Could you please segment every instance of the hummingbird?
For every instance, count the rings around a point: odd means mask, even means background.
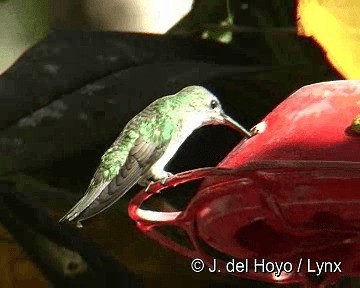
[[[84,195],[75,205],[60,221],[77,221],[77,227],[82,227],[81,222],[98,214],[112,205],[136,184],[146,187],[159,180],[163,185],[172,174],[163,169],[173,157],[179,148],[193,131],[203,126],[210,125],[227,125],[250,138],[252,134],[230,117],[225,114],[217,97],[204,87],[200,86],[187,86],[177,93],[157,99],[128,122],[116,140],[104,154]]]

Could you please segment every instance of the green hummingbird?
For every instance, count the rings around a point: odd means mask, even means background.
[[[60,221],[77,221],[77,226],[82,227],[81,222],[98,214],[110,206],[124,195],[135,183],[145,187],[156,181],[161,180],[163,184],[172,174],[164,170],[164,168],[190,134],[196,129],[206,125],[227,125],[237,130],[248,138],[253,135],[230,117],[225,114],[217,97],[202,86],[187,86],[177,93],[157,99],[128,122],[123,130],[111,146],[104,154],[84,196],[78,202]]]

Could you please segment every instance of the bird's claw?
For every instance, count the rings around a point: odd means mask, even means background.
[[[169,172],[167,172],[167,175],[162,179],[161,179],[160,183],[163,185],[167,184],[166,183],[169,179],[169,178],[173,176],[173,174]]]
[[[169,178],[173,176],[173,174],[169,172],[166,172],[166,176],[161,179],[159,179],[159,181],[161,185],[165,185],[166,183],[169,179]],[[147,186],[144,191],[145,193],[149,193],[148,192],[151,186],[152,185],[156,182],[153,181],[150,181],[147,185]]]
[[[154,181],[150,181],[144,191],[146,193],[148,193],[148,189],[149,190],[151,185],[154,184]]]

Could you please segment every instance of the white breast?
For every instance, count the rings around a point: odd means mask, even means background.
[[[199,116],[197,117],[189,117],[183,124],[181,130],[176,136],[172,138],[164,154],[153,166],[154,169],[161,169],[163,170],[166,165],[173,157],[183,143],[191,134],[194,130],[202,126],[203,121],[201,117]]]

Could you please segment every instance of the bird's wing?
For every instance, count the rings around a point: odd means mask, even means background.
[[[138,182],[141,177],[163,154],[169,142],[168,140],[160,145],[158,143],[150,143],[146,141],[140,135],[135,141],[132,148],[129,152],[124,164],[119,170],[118,174],[113,178],[97,185],[90,186],[87,193],[83,197],[60,221],[66,220],[71,221],[76,220],[81,221],[92,217],[101,212],[110,206],[125,194],[133,186]]]

